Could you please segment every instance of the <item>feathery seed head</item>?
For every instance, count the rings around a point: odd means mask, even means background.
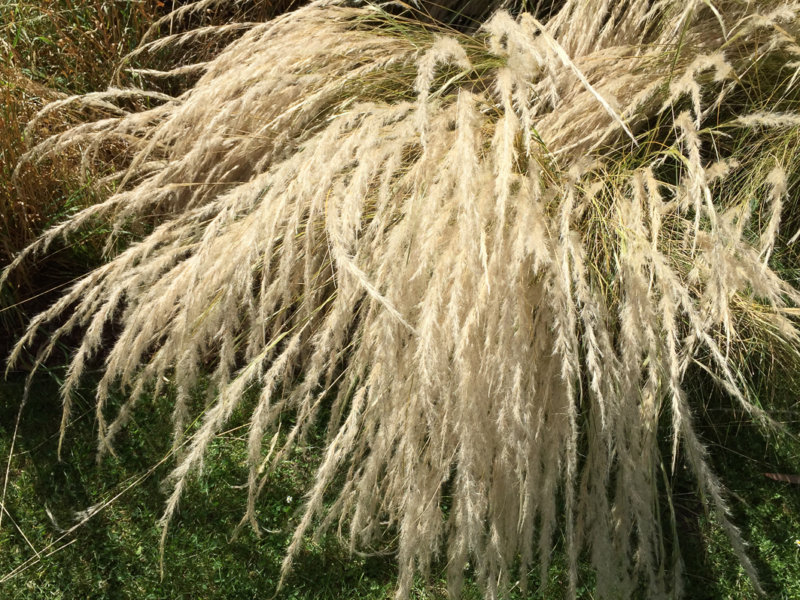
[[[489,597],[536,561],[546,574],[556,528],[564,527],[570,570],[569,595],[576,593],[578,557],[585,550],[595,570],[600,597],[622,597],[644,584],[653,598],[679,592],[678,561],[669,566],[659,521],[660,463],[682,455],[749,573],[757,581],[737,530],[729,523],[722,485],[709,468],[683,383],[687,370],[700,363],[735,401],[758,417],[765,416],[746,394],[741,329],[755,330],[771,345],[790,347],[797,342],[796,321],[783,307],[798,304],[800,294],[769,267],[781,241],[780,216],[798,172],[798,97],[784,88],[786,71],[752,67],[786,57],[787,35],[798,30],[797,4],[730,2],[567,2],[547,18],[497,12],[475,35],[437,34],[372,7],[352,8],[320,1],[265,23],[247,24],[246,33],[200,65],[200,79],[176,97],[122,89],[61,102],[100,105],[111,114],[51,137],[29,151],[27,161],[76,145],[92,165],[99,143],[124,138],[129,155],[127,167],[107,178],[106,200],[50,230],[9,268],[98,217],[118,228],[142,218],[152,225],[141,238],[75,284],[55,306],[33,320],[10,360],[38,341],[46,326],[58,327],[36,364],[73,328],[84,332],[64,388],[64,425],[69,418],[70,394],[92,357],[106,350],[97,408],[101,448],[108,449],[145,389],[175,375],[175,444],[194,414],[190,392],[210,363],[215,397],[174,468],[163,526],[170,522],[189,477],[201,467],[207,447],[254,386],[261,391],[249,409],[247,520],[257,528],[254,508],[271,470],[327,414],[327,448],[283,566],[288,570],[307,530],[346,525],[353,546],[375,547],[388,526],[397,531],[398,597],[407,597],[410,583],[446,547],[451,592],[457,593],[469,562]],[[108,424],[104,399],[113,384],[128,390],[129,400]],[[662,458],[657,433],[662,413],[671,415],[672,456]],[[128,96],[147,97],[153,105],[133,111],[111,109]],[[109,346],[101,334],[106,323],[117,322],[120,333]],[[330,506],[325,496],[340,473],[344,487]],[[295,416],[289,432],[280,432],[280,415]],[[754,82],[765,99],[748,99]],[[183,38],[164,38],[149,45],[180,43]],[[753,205],[768,217],[749,219]]]

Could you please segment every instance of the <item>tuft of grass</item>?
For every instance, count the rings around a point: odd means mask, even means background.
[[[394,553],[398,564],[397,598],[404,598],[443,561],[450,595],[459,595],[469,571],[487,599],[517,586],[525,595],[533,564],[548,582],[554,549],[563,550],[566,597],[593,590],[603,598],[680,596],[682,584],[675,474],[683,465],[696,483],[704,519],[723,532],[754,589],[761,584],[698,429],[692,373],[701,373],[732,406],[763,426],[775,424],[753,392],[766,359],[768,388],[798,366],[798,292],[784,214],[796,214],[798,154],[798,6],[779,2],[587,2],[566,0],[512,16],[500,10],[469,35],[370,7],[317,2],[265,23],[233,22],[166,34],[160,20],[132,57],[187,47],[185,62],[130,74],[174,83],[84,95],[49,105],[31,124],[75,110],[79,123],[54,134],[22,156],[19,168],[74,150],[102,200],[55,226],[13,260],[4,278],[31,257],[99,222],[106,224],[109,261],[78,280],[54,306],[36,316],[9,359],[12,367],[29,347],[37,348],[33,373],[68,336],[78,336],[62,387],[61,455],[83,374],[103,357],[94,406],[100,454],[116,452],[113,442],[133,421],[138,403],[175,385],[171,414],[174,463],[162,526],[162,549],[171,543],[167,530],[222,434],[241,415],[246,421],[246,510],[241,523],[260,533],[259,508],[273,472],[323,424],[322,455],[282,563],[279,590],[308,546],[335,531],[354,551]],[[207,401],[195,398],[208,371]],[[208,1],[178,10],[186,18]]]
[[[44,104],[64,98],[67,94],[84,93],[105,88],[110,82],[119,59],[133,49],[153,18],[156,4],[148,1],[78,2],[60,1],[47,3],[5,2],[0,6],[0,129],[3,133],[0,143],[0,266],[9,264],[15,255],[50,227],[93,203],[95,197],[88,186],[81,184],[77,169],[77,153],[68,152],[36,165],[28,165],[13,174],[19,159],[41,136],[51,135],[65,126],[63,119],[45,119],[38,132],[26,131],[26,126]],[[53,297],[53,291],[98,262],[100,246],[91,242],[95,234],[71,242],[51,253],[44,268],[20,270],[0,294],[0,351],[8,352],[10,339],[18,335],[29,315],[43,308]]]
[[[156,2],[149,0],[123,0],[114,2],[59,0],[48,2],[30,2],[22,0],[3,3],[0,8],[0,56],[6,68],[16,72],[46,87],[64,92],[80,93],[105,88],[110,82],[116,66],[120,59],[134,49],[156,15]]]
[[[94,196],[89,187],[81,184],[75,170],[78,154],[69,152],[35,165],[27,165],[14,174],[14,169],[25,148],[24,126],[45,103],[62,98],[62,94],[36,83],[17,72],[0,68],[0,127],[4,133],[0,145],[0,264],[9,265],[17,253],[35,240],[42,232],[91,204]],[[31,264],[17,271],[0,293],[0,350],[9,352],[11,340],[22,331],[29,315],[43,308],[53,297],[53,288],[61,288],[69,279],[86,272],[88,265],[98,265],[100,245],[91,241],[101,239],[94,233],[88,232],[51,251],[46,260],[37,267]],[[43,127],[59,127],[60,123],[50,122]]]

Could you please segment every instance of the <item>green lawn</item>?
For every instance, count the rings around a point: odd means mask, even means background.
[[[260,503],[259,522],[266,531],[258,538],[248,526],[232,535],[245,509],[246,491],[238,486],[246,481],[246,431],[235,423],[213,446],[204,476],[195,482],[182,501],[180,515],[171,527],[165,544],[163,576],[160,571],[158,521],[165,499],[162,484],[171,463],[161,461],[170,451],[169,406],[163,401],[141,406],[131,426],[116,442],[117,455],[96,464],[92,406],[88,399],[80,402],[65,442],[63,463],[56,459],[60,413],[56,370],[38,377],[22,417],[9,477],[5,514],[0,535],[0,597],[12,599],[99,598],[262,598],[275,594],[281,563],[305,490],[319,458],[319,447],[311,446],[297,450],[272,479]],[[796,473],[799,444],[787,438],[765,440],[754,426],[721,406],[708,406],[701,431],[711,446],[713,463],[728,486],[736,523],[744,530],[769,598],[794,599],[800,597],[800,492],[800,486],[769,480],[763,472]],[[693,485],[678,474],[674,480],[675,506],[685,564],[685,597],[695,599],[757,598],[737,562],[723,533],[708,522]],[[372,557],[352,556],[333,538],[316,543],[310,540],[277,598],[349,598],[368,599],[391,598],[396,574],[392,556]],[[22,385],[14,376],[0,387],[0,455],[5,466]],[[563,594],[565,576],[557,556],[547,586],[532,597],[557,599]],[[446,598],[442,564],[428,585],[418,582],[415,598]],[[800,431],[800,413],[796,404],[781,411],[789,431]],[[76,512],[101,507],[83,526],[64,534],[76,521]],[[478,598],[477,586],[467,586],[467,598]],[[590,583],[583,588],[582,598],[593,598]]]

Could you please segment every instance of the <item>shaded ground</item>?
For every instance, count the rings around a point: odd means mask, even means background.
[[[246,526],[235,540],[231,536],[244,511],[246,491],[238,487],[245,481],[246,430],[235,422],[210,451],[205,474],[182,499],[180,516],[172,524],[165,549],[163,579],[159,570],[159,520],[165,497],[162,485],[169,464],[156,465],[170,450],[169,415],[162,401],[141,406],[130,428],[117,441],[118,455],[96,465],[93,406],[86,397],[78,401],[65,443],[63,462],[57,461],[59,411],[57,370],[38,377],[22,419],[11,468],[0,540],[0,587],[2,598],[248,598],[275,593],[281,563],[304,491],[320,455],[315,446],[299,449],[274,477],[260,504],[260,525],[271,531],[259,538]],[[735,520],[742,528],[770,598],[800,598],[800,524],[800,486],[766,479],[764,472],[795,473],[799,444],[787,438],[764,440],[755,427],[712,401],[700,418],[702,434],[711,445],[713,463],[729,487]],[[680,472],[675,481],[675,505],[686,570],[686,598],[701,600],[756,597],[721,532],[709,524],[690,481]],[[351,557],[332,538],[319,545],[309,542],[278,598],[391,598],[396,572],[391,557]],[[0,386],[0,455],[5,465],[22,384],[15,376]],[[534,597],[558,598],[566,586],[557,556],[547,587]],[[431,586],[417,585],[416,598],[446,598],[442,564]],[[75,522],[75,513],[114,499],[74,533],[62,533]],[[790,431],[798,432],[798,407],[789,406],[780,413]],[[466,598],[478,598],[475,586],[468,586]],[[592,598],[590,588],[582,588],[582,598]]]

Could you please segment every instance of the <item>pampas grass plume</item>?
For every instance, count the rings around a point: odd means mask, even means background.
[[[266,22],[233,23],[146,39],[139,55],[214,34],[227,40],[216,53],[166,69],[136,70],[143,81],[194,77],[178,94],[123,88],[61,100],[42,111],[44,116],[78,104],[96,117],[32,146],[24,160],[35,161],[70,146],[82,150],[85,170],[97,172],[104,200],[57,226],[17,257],[5,275],[56,240],[100,220],[112,226],[108,249],[131,223],[140,228],[139,241],[117,251],[32,322],[9,360],[34,347],[40,366],[66,334],[81,332],[63,389],[62,433],[69,420],[73,393],[92,361],[103,361],[96,406],[100,455],[110,450],[143,395],[158,394],[167,379],[175,387],[174,440],[178,453],[163,521],[164,536],[188,482],[201,468],[210,444],[238,408],[250,414],[245,522],[258,530],[257,502],[273,468],[318,425],[328,432],[323,458],[283,565],[286,574],[307,533],[337,529],[353,550],[394,549],[399,567],[397,598],[407,598],[414,574],[429,572],[435,560],[445,559],[450,592],[457,597],[469,564],[488,599],[497,597],[519,574],[522,587],[534,563],[546,577],[557,530],[564,532],[569,578],[567,597],[576,597],[579,562],[585,557],[595,572],[598,597],[622,598],[643,587],[651,598],[680,594],[678,543],[660,528],[667,470],[685,463],[756,587],[758,579],[696,429],[686,373],[700,366],[737,405],[767,424],[770,418],[748,393],[746,332],[795,361],[799,331],[792,310],[800,295],[770,264],[790,233],[780,228],[797,178],[800,123],[797,88],[799,5],[785,1],[570,1],[513,15],[499,10],[472,33],[420,24],[382,8],[318,1]],[[108,143],[124,153],[125,165],[111,170],[101,160]],[[212,400],[203,407],[192,398],[209,372]],[[106,406],[113,387],[126,391],[127,402],[113,414]],[[667,426],[672,443],[658,443]]]

